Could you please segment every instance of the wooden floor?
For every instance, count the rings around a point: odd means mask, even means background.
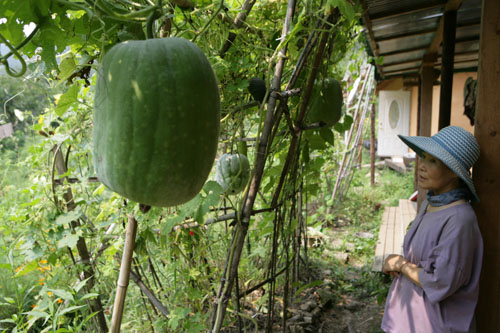
[[[400,199],[398,207],[386,207],[383,214],[382,221],[378,237],[378,241],[376,246],[374,263],[372,267],[372,271],[382,271],[383,262],[386,256],[390,254],[403,254],[403,248],[402,248],[404,236],[409,225],[414,219],[416,215],[416,204],[408,200]]]

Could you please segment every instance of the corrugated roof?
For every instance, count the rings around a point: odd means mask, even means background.
[[[363,22],[366,28],[365,32],[370,42],[370,46],[373,54],[378,57],[383,57],[383,63],[377,66],[378,73],[384,78],[417,74],[422,66],[424,56],[432,52],[438,57],[435,65],[439,70],[441,63],[441,47],[436,43],[441,41],[441,37],[436,35],[440,28],[443,14],[446,9],[457,9],[455,56],[455,71],[472,70],[477,70],[478,62],[481,10],[481,0],[362,0],[364,9]]]

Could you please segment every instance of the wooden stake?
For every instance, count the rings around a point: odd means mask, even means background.
[[[376,115],[375,104],[372,104],[371,117],[370,116],[371,121],[370,125],[370,182],[372,187],[374,187],[375,183],[375,121]]]
[[[131,269],[131,265],[134,248],[137,229],[137,221],[134,217],[132,212],[128,218],[128,223],[123,254],[120,267],[120,271],[114,305],[111,326],[111,333],[115,333],[120,332],[120,328],[122,319],[127,289],[129,282]]]

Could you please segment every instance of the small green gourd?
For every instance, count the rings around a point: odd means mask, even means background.
[[[216,166],[216,180],[223,189],[225,194],[232,195],[240,193],[245,187],[249,179],[250,173],[250,167],[249,162],[246,156],[241,154],[224,154],[218,159]]]

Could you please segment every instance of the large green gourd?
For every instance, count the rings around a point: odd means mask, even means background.
[[[170,206],[187,202],[197,194],[205,183],[214,161],[218,142],[220,115],[220,101],[217,81],[210,64],[204,54],[195,44],[180,38],[167,38],[139,41],[129,41],[115,45],[105,56],[99,72],[96,89],[94,115],[93,151],[95,168],[100,181],[116,192],[134,201],[153,206]]]
[[[334,125],[340,120],[342,111],[343,101],[342,87],[338,81],[332,78],[327,78],[316,83],[313,89],[311,108],[308,115],[308,121],[311,123],[321,122],[325,123],[328,128]]]

